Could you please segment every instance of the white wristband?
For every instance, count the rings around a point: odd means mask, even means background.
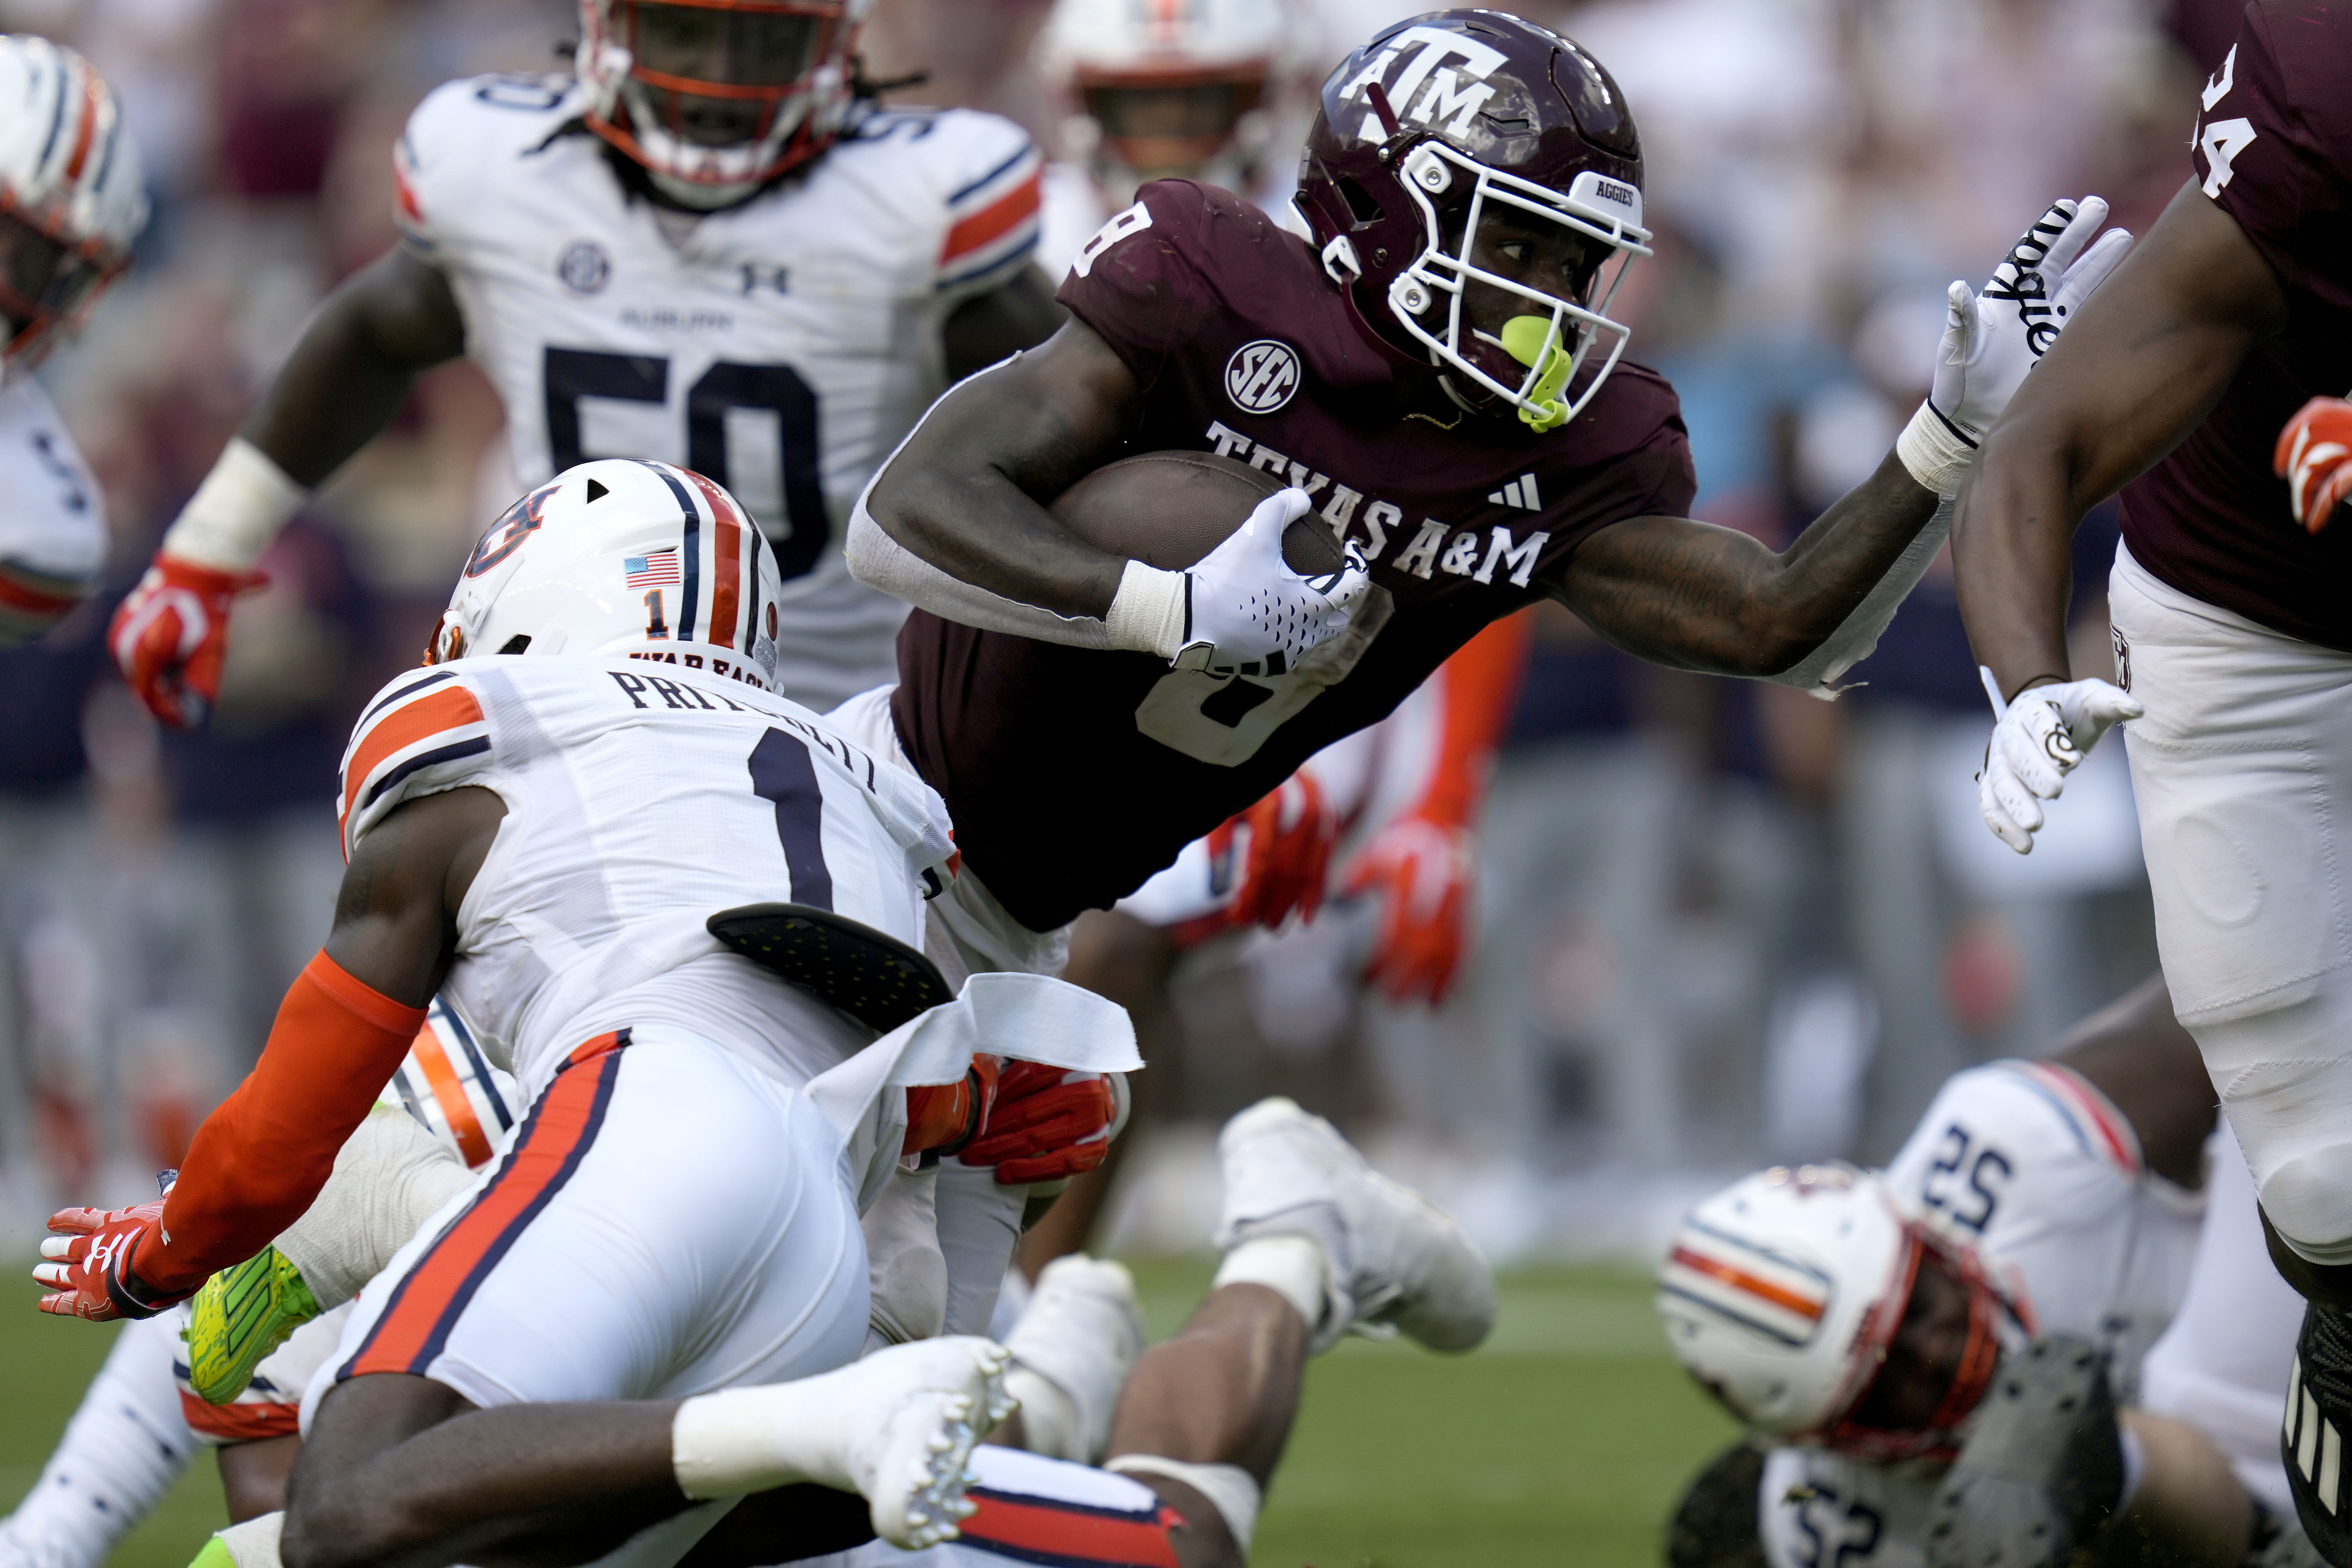
[[[299,506],[306,491],[262,451],[240,436],[233,438],[162,541],[161,552],[215,569],[238,572],[250,571],[279,529]]]
[[[1153,568],[1139,561],[1129,561],[1106,619],[1110,645],[1116,648],[1154,653],[1171,661],[1183,647],[1188,618],[1188,574]]]
[[[1976,450],[1975,445],[1924,400],[1896,440],[1895,453],[1912,477],[1923,487],[1943,497],[1956,493]]]

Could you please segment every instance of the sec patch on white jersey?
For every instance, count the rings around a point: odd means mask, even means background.
[[[467,350],[496,383],[506,407],[517,479],[531,486],[590,457],[650,458],[693,468],[734,491],[774,545],[784,584],[778,676],[794,698],[822,710],[894,676],[894,636],[906,606],[849,578],[839,548],[849,510],[869,476],[946,384],[941,330],[956,305],[1007,283],[1029,261],[1037,236],[1039,161],[1024,131],[978,111],[863,110],[810,170],[732,209],[695,217],[660,208],[625,186],[604,143],[580,127],[585,99],[569,78],[487,77],[446,83],[418,106],[395,153],[397,216],[412,251],[446,274],[466,321]]]

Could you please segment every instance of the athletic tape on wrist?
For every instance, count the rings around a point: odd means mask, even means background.
[[[1152,653],[1172,660],[1183,647],[1188,616],[1188,574],[1153,568],[1139,561],[1129,560],[1124,570],[1119,586],[1106,618],[1112,647]]]
[[[161,552],[215,569],[240,572],[250,571],[279,529],[299,507],[306,492],[275,461],[241,436],[232,439],[162,541]]]
[[[1917,483],[1941,496],[1956,492],[1975,453],[1975,445],[1924,400],[1896,440],[1896,455]]]
[[[1218,1510],[1241,1553],[1246,1558],[1262,1503],[1262,1489],[1253,1476],[1239,1467],[1227,1464],[1197,1464],[1145,1454],[1123,1454],[1107,1460],[1103,1468],[1118,1473],[1160,1475],[1183,1483],[1204,1496]]]

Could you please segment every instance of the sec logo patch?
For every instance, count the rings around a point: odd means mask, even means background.
[[[593,295],[604,288],[610,278],[611,261],[604,248],[593,239],[578,239],[567,246],[559,257],[556,268],[561,280],[570,290],[582,295]]]
[[[1229,359],[1224,374],[1225,387],[1233,403],[1246,413],[1262,414],[1273,413],[1286,405],[1297,390],[1302,375],[1298,355],[1288,344],[1276,340],[1257,340],[1241,346]]]

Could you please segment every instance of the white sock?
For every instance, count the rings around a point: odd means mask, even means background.
[[[0,1528],[0,1561],[27,1562],[38,1568],[98,1568],[125,1534],[146,1517],[190,1463],[198,1446],[183,1418],[172,1367],[183,1315],[171,1312],[124,1325],[36,1484]]]
[[[1213,1281],[1213,1289],[1236,1284],[1256,1284],[1276,1291],[1297,1309],[1311,1333],[1320,1326],[1327,1310],[1329,1265],[1323,1247],[1306,1235],[1286,1233],[1248,1237],[1233,1247],[1224,1257]]]
[[[283,1511],[262,1515],[215,1532],[215,1537],[228,1552],[236,1568],[280,1568],[280,1541],[284,1518]]]
[[[332,1173],[308,1211],[276,1239],[277,1249],[297,1268],[322,1312],[350,1300],[452,1195],[473,1182],[474,1174],[454,1151],[400,1108],[379,1101],[337,1154]]]
[[[856,1490],[835,1440],[839,1426],[838,1395],[832,1385],[837,1373],[792,1383],[730,1389],[688,1398],[681,1404],[673,1423],[673,1465],[677,1482],[687,1497],[698,1500],[740,1496],[804,1480]]]
[[[1108,1459],[1103,1468],[1113,1472],[1156,1474],[1182,1482],[1206,1497],[1218,1510],[1242,1555],[1247,1557],[1256,1518],[1262,1505],[1262,1489],[1247,1470],[1229,1464],[1197,1464],[1143,1454],[1123,1454]]]

